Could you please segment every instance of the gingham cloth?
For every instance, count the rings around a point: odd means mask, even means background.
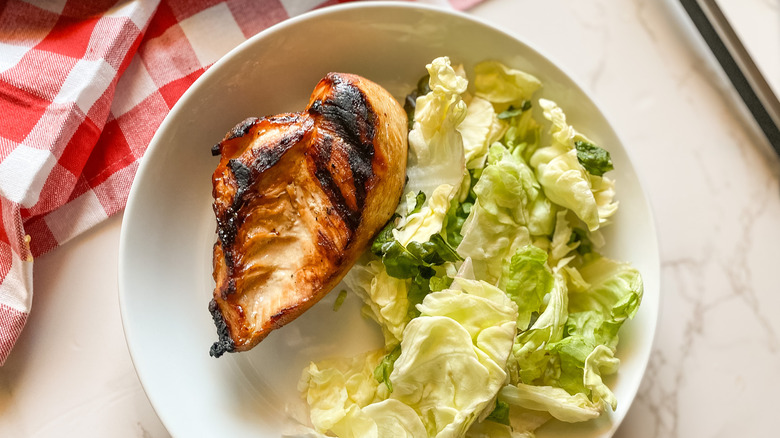
[[[123,209],[140,160],[159,124],[182,94],[205,70],[229,50],[260,31],[293,15],[341,2],[337,0],[129,0],[121,1],[89,0],[11,0],[5,4],[0,0],[0,181],[0,366],[4,363],[21,332],[31,308],[33,292],[32,261]],[[426,1],[467,9],[482,0]]]

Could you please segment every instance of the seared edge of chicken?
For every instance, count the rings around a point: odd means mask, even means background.
[[[214,211],[217,219],[217,239],[213,251],[215,290],[209,306],[219,337],[209,351],[212,356],[219,357],[225,352],[250,350],[272,331],[294,319],[322,298],[340,281],[395,210],[404,186],[407,151],[407,118],[399,103],[382,87],[358,75],[330,73],[317,84],[305,111],[260,118],[250,118],[237,125],[211,151],[222,158],[213,176]]]

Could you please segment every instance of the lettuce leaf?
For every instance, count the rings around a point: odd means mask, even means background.
[[[377,389],[379,384],[373,377],[373,371],[384,354],[381,349],[351,358],[344,358],[312,363],[303,371],[298,388],[304,395],[310,407],[310,416],[312,423],[317,431],[324,433],[330,430],[347,429],[355,430],[355,418],[359,409],[372,403],[377,399]],[[360,427],[361,432],[366,432],[366,427]]]
[[[549,347],[558,354],[560,370],[557,385],[571,394],[588,394],[594,403],[603,402],[614,410],[617,406],[617,399],[607,385],[603,383],[602,376],[616,373],[619,365],[619,359],[614,357],[614,351],[605,345],[594,345],[581,336],[569,336]]]
[[[640,273],[629,264],[615,261],[593,253],[578,270],[581,276],[591,287],[585,292],[571,294],[569,302],[570,322],[566,324],[568,336],[582,336],[594,345],[604,345],[614,350],[618,341],[618,331],[626,320],[634,317],[640,305],[644,289]]]
[[[533,93],[541,87],[541,82],[535,77],[525,72],[510,68],[501,63],[494,61],[484,61],[475,66],[475,76],[474,83],[477,96],[495,103],[521,103],[525,100],[530,100]]]
[[[560,107],[552,101],[540,98],[539,103],[543,110],[544,117],[551,122],[551,144],[536,150],[530,158],[530,164],[536,171],[536,175],[548,198],[555,203],[571,210],[586,224],[589,230],[597,230],[616,209],[612,199],[615,193],[611,186],[612,182],[608,178],[590,174],[579,161],[575,141],[591,142],[566,123],[566,118]],[[594,185],[598,185],[595,189],[600,194],[598,202],[594,192]]]
[[[587,171],[593,175],[600,176],[614,168],[611,159],[609,152],[587,141],[578,140],[574,142],[574,144],[577,151],[577,156],[578,160]]]
[[[414,116],[414,127],[409,133],[409,154],[407,168],[407,191],[420,192],[430,195],[436,187],[446,184],[454,188],[459,188],[465,173],[465,160],[463,139],[457,128],[466,116],[467,106],[462,97],[469,82],[456,72],[447,57],[439,57],[426,66],[430,77],[429,82],[430,92],[417,98]]]
[[[518,307],[518,313],[517,326],[522,330],[528,328],[533,313],[538,311],[542,306],[544,296],[553,288],[553,276],[546,263],[548,257],[546,252],[532,245],[528,245],[517,250],[511,258],[504,261],[502,275],[498,285],[515,303]]]
[[[573,229],[567,217],[569,210],[561,210],[556,215],[556,221],[552,239],[549,250],[549,264],[559,269],[567,264],[571,257],[572,252],[578,247],[578,242],[572,242]]]
[[[500,138],[507,125],[500,122],[491,102],[475,96],[468,104],[465,118],[458,127],[458,131],[461,133],[463,140],[466,164],[467,168],[471,169],[480,168],[484,166],[489,146]]]
[[[517,148],[525,161],[528,162],[533,153],[538,149],[541,135],[541,127],[538,122],[534,119],[532,111],[526,110],[517,115],[507,119],[508,126],[500,142],[514,152]]]
[[[617,407],[617,399],[613,393],[603,381],[602,376],[616,373],[618,369],[620,362],[614,355],[614,351],[604,345],[597,345],[585,360],[583,380],[585,387],[591,391],[593,401],[596,403],[603,402],[610,406],[614,411]]]
[[[374,320],[382,329],[387,347],[399,344],[402,338],[403,331],[410,318],[408,313],[409,305],[407,294],[410,286],[408,281],[390,276],[381,261],[374,260],[364,264],[356,264],[345,277],[344,281],[348,288],[362,298],[365,304],[364,313]]]
[[[488,408],[506,379],[505,364],[511,348],[516,327],[517,310],[513,302],[499,289],[481,281],[456,278],[455,283],[461,290],[451,289],[430,293],[419,307],[421,315],[408,323],[401,346],[401,354],[390,377],[394,390],[390,397],[415,408],[426,427],[429,436],[462,436],[471,424]]]
[[[602,380],[602,376],[616,372],[620,361],[614,356],[618,340],[618,332],[624,321],[634,316],[640,303],[643,289],[641,279],[637,271],[629,265],[616,262],[596,254],[591,254],[577,271],[590,286],[584,291],[569,294],[569,316],[566,322],[564,338],[550,344],[546,348],[557,356],[556,384],[571,394],[582,393],[587,395],[595,402],[601,401],[615,409],[618,401],[612,392]]]
[[[419,210],[408,215],[401,229],[392,229],[393,237],[403,245],[407,247],[410,242],[425,242],[429,240],[432,235],[437,234],[441,232],[444,220],[450,207],[450,202],[455,193],[453,187],[447,184],[442,184],[434,189],[427,201]]]
[[[530,410],[511,405],[498,399],[498,402],[509,406],[509,418],[510,425],[503,424],[490,421],[484,421],[480,423],[475,423],[466,434],[466,438],[536,438],[534,431],[547,422],[552,418],[548,412]]]
[[[603,410],[603,404],[599,402],[592,402],[585,394],[579,393],[572,395],[561,388],[549,386],[537,386],[518,383],[518,384],[504,386],[499,393],[499,399],[510,404],[537,411],[547,411],[555,418],[565,422],[580,422],[594,419],[600,416]]]
[[[416,438],[428,436],[425,426],[415,410],[411,407],[395,399],[387,399],[380,402],[371,404],[362,409],[365,415],[371,418],[376,426],[377,433],[376,438],[392,437],[409,438]],[[361,438],[365,435],[354,434],[355,438]]]
[[[461,230],[462,239],[457,252],[464,257],[471,257],[488,282],[495,282],[501,274],[502,263],[518,248],[532,243],[531,235],[546,235],[552,232],[555,216],[555,210],[544,194],[532,171],[521,157],[518,150],[514,153],[499,143],[495,143],[490,149],[487,164],[473,189],[476,199]]]
[[[384,383],[390,393],[393,391],[392,384],[389,377],[394,368],[394,364],[401,352],[400,345],[398,345],[389,352],[380,362],[374,370],[374,378],[380,383]]]
[[[553,275],[553,284],[546,307],[529,329],[519,334],[516,339],[513,348],[512,360],[513,382],[520,382],[531,383],[545,376],[551,358],[546,346],[559,341],[563,338],[565,325],[568,314],[568,303],[567,282],[562,273],[556,271]]]

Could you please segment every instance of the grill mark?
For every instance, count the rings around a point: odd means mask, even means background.
[[[374,154],[373,143],[371,149],[357,148],[351,148],[348,152],[348,159],[352,173],[354,182],[356,201],[358,209],[361,210],[365,203],[368,186],[373,176],[373,168],[372,164]]]
[[[228,270],[228,274],[232,274],[233,262],[232,246],[234,243],[238,228],[238,223],[239,219],[236,212],[230,207],[223,217],[217,217],[217,236],[222,247],[222,250]]]
[[[228,281],[228,283],[227,288],[223,288],[220,292],[220,296],[224,302],[229,298],[227,297],[236,293],[236,285],[235,278],[231,277]]]
[[[297,122],[302,118],[301,113],[287,113],[283,114],[280,114],[264,118],[266,120],[270,123],[275,124],[288,124]]]
[[[327,76],[333,85],[333,90],[325,101],[319,99],[314,101],[310,107],[308,112],[321,115],[336,134],[346,141],[348,160],[352,173],[355,190],[357,211],[361,212],[365,202],[367,189],[373,177],[374,140],[376,133],[375,124],[377,116],[370,106],[364,93],[355,85],[343,80],[338,74],[332,74]]]
[[[249,117],[232,128],[226,136],[225,140],[230,140],[236,138],[241,137],[247,134],[251,128],[253,126],[260,120],[255,117]]]
[[[322,250],[320,254],[325,256],[334,266],[340,266],[343,260],[342,258],[343,254],[341,253],[336,245],[330,237],[325,234],[322,230],[318,230],[317,235],[317,243],[318,247]]]
[[[229,159],[227,165],[233,174],[236,182],[236,193],[234,199],[242,198],[244,194],[251,184],[252,182],[252,170],[248,166],[238,159]]]
[[[316,146],[314,159],[315,169],[315,176],[334,207],[337,213],[352,231],[356,229],[360,222],[361,218],[361,210],[352,211],[348,206],[342,192],[335,181],[329,165],[332,151],[333,141],[333,137],[325,133],[322,137],[322,143]]]
[[[231,336],[224,317],[214,299],[212,299],[209,304],[209,311],[211,314],[217,330],[218,340],[211,347],[209,352],[210,356],[217,358],[221,356],[226,352],[233,352],[235,349],[235,344]]]
[[[216,144],[211,147],[211,152],[212,156],[216,156],[221,155],[223,142],[226,141],[241,137],[249,133],[250,129],[260,120],[255,117],[249,117],[238,124],[231,129],[225,137],[222,142]]]
[[[302,140],[306,132],[306,129],[298,129],[290,135],[286,135],[276,144],[272,147],[268,148],[263,148],[257,151],[257,155],[254,160],[251,167],[255,175],[259,175],[273,166],[279,161],[286,151],[294,145]]]

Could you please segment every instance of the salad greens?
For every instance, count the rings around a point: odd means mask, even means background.
[[[603,378],[617,372],[619,364],[616,354],[620,326],[636,314],[644,293],[640,273],[627,263],[611,260],[598,252],[605,242],[600,232],[617,210],[614,181],[605,175],[614,167],[609,153],[567,123],[564,112],[555,102],[534,96],[543,84],[534,76],[491,60],[477,64],[470,84],[463,69],[441,56],[427,65],[428,73],[406,101],[410,130],[407,192],[390,222],[377,236],[370,250],[344,279],[347,287],[364,301],[363,315],[374,320],[384,333],[385,347],[358,356],[312,363],[303,372],[299,387],[310,408],[310,417],[317,436],[362,437],[532,437],[536,429],[549,421],[579,422],[597,418],[608,409],[615,409],[618,401]]]

